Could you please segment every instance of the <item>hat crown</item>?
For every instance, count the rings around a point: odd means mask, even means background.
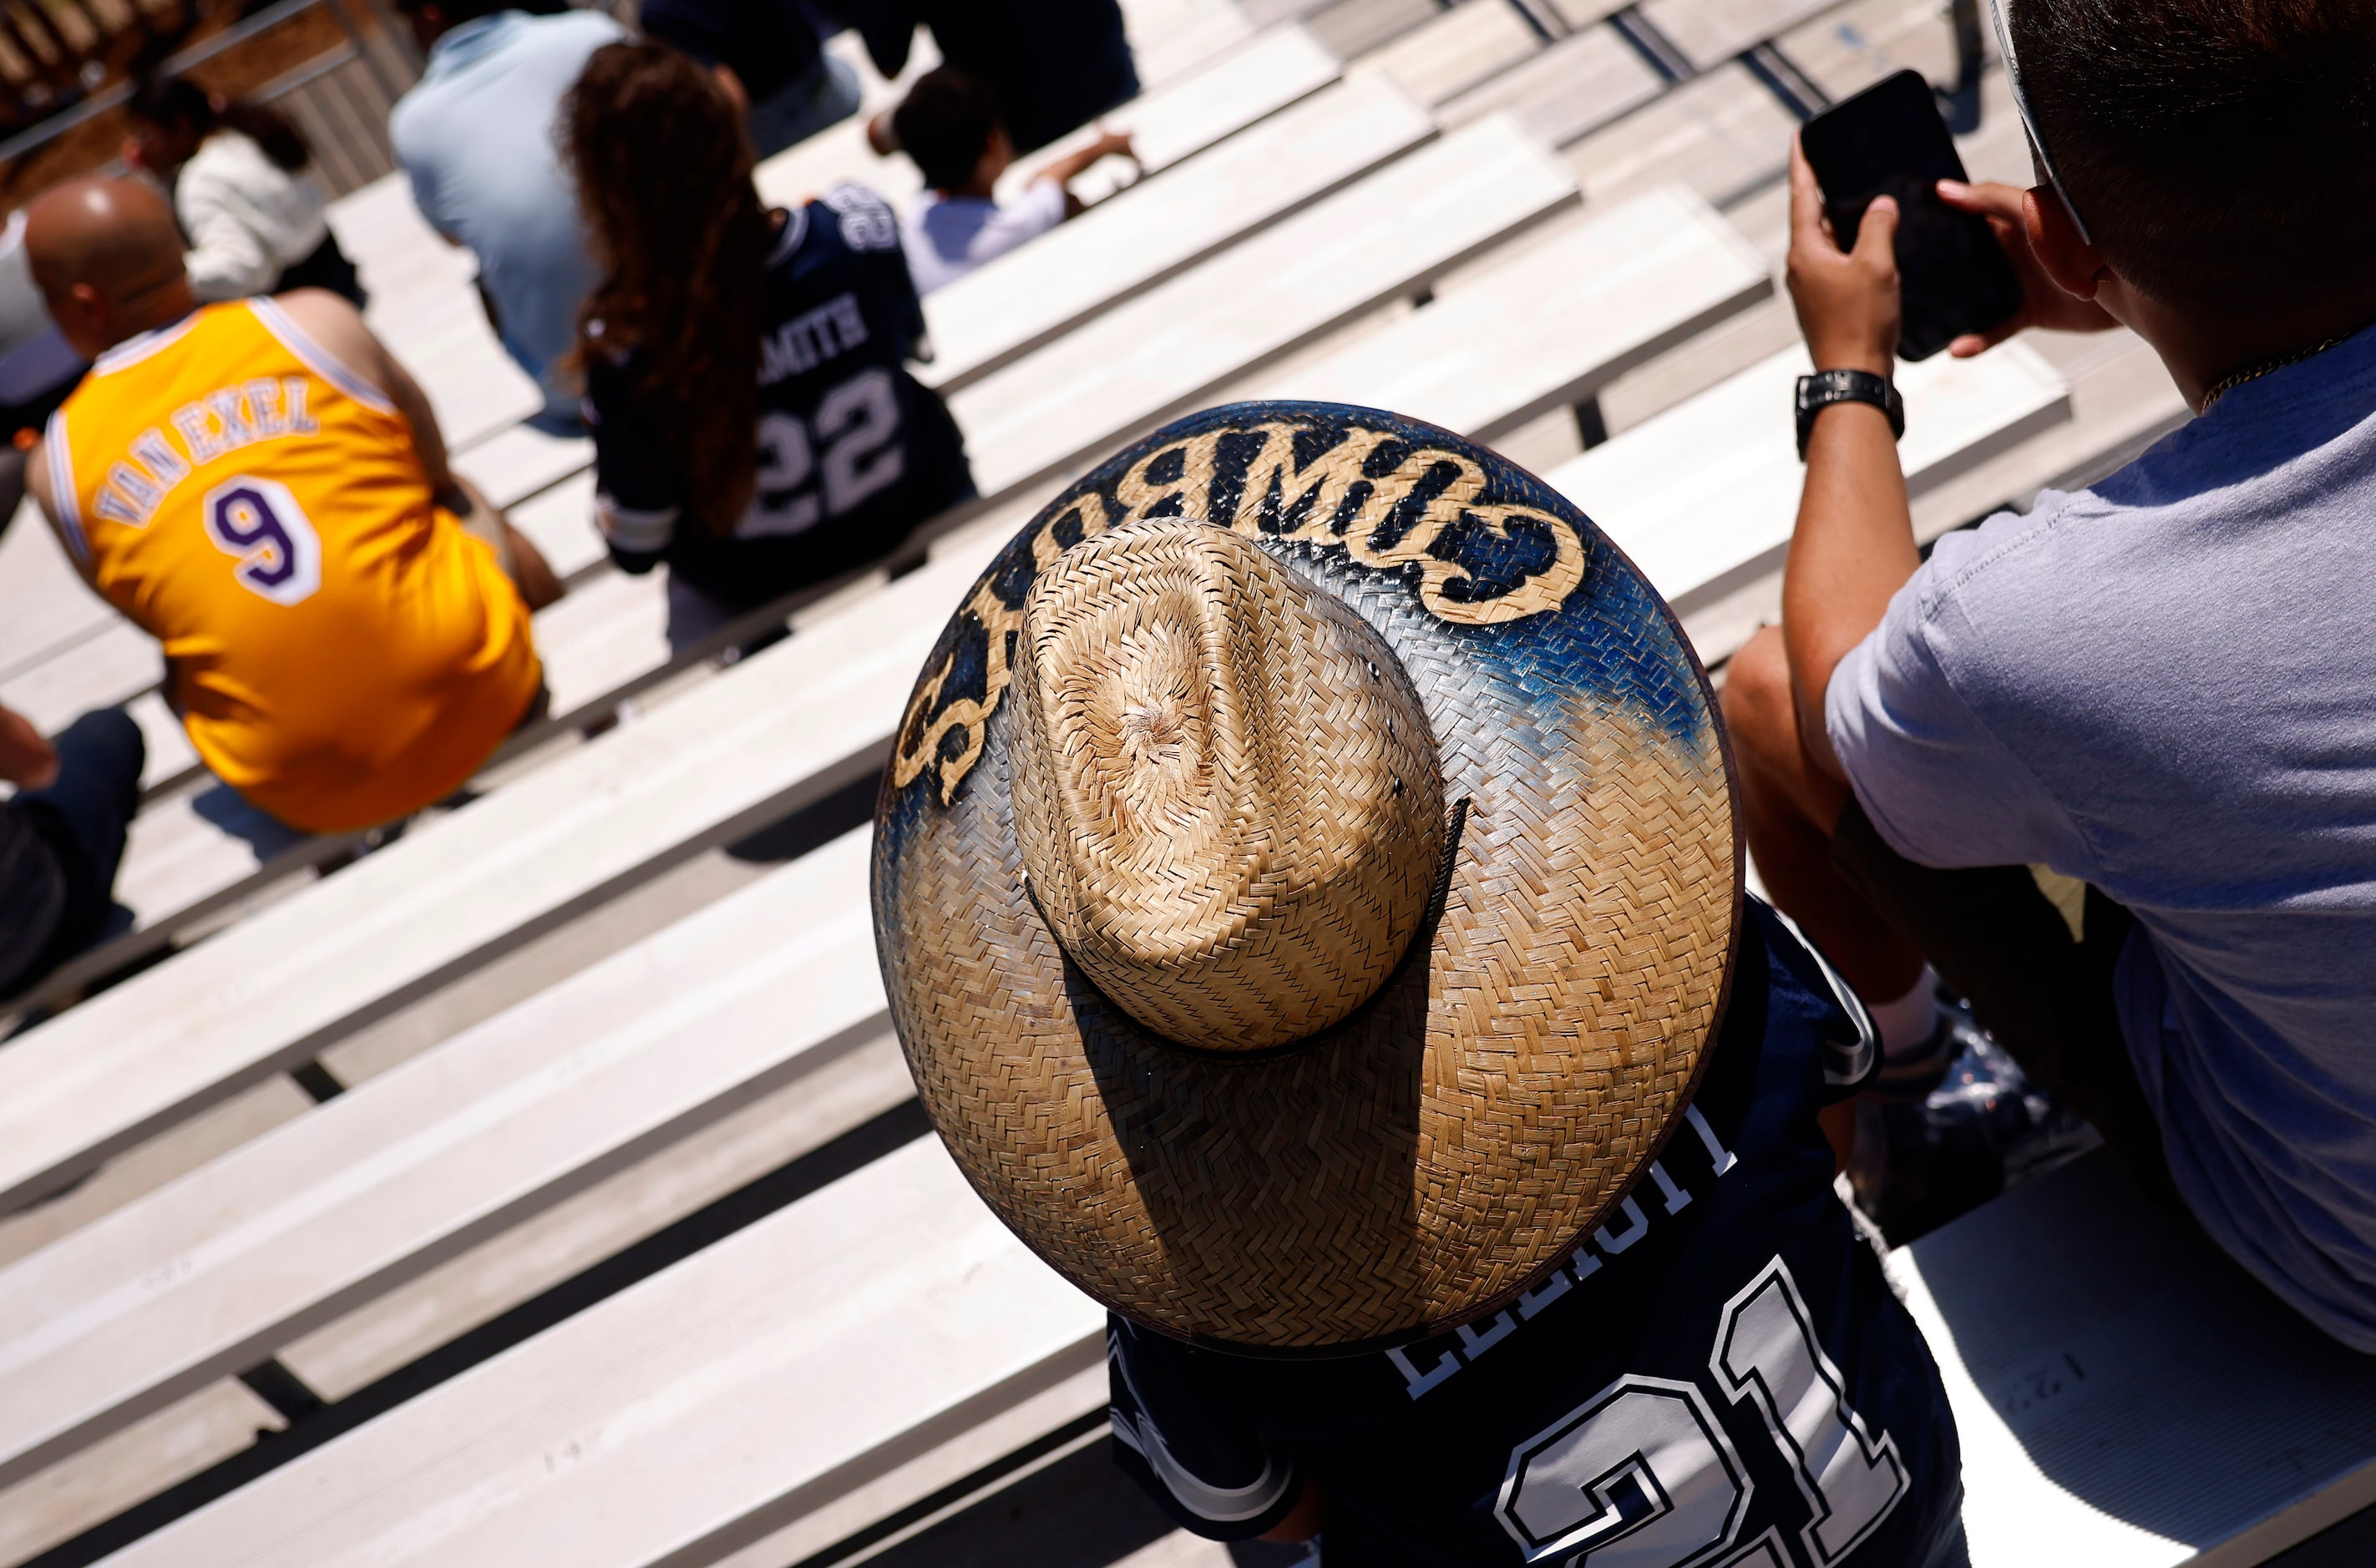
[[[1075,545],[1040,575],[1027,601],[1014,683],[1017,728],[1011,784],[1020,855],[1039,905],[1066,955],[1136,1021],[1176,1042],[1209,1050],[1258,1051],[1302,1039],[1345,1018],[1384,985],[1419,929],[1438,878],[1445,828],[1443,782],[1426,712],[1387,642],[1344,604],[1231,531],[1176,517],[1134,524]]]

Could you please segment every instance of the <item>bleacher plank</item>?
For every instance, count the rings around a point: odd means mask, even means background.
[[[881,1033],[770,1092],[763,1090],[691,1138],[675,1141],[283,1347],[275,1358],[324,1399],[338,1399],[400,1372],[491,1321],[554,1289],[564,1290],[687,1218],[703,1224],[703,1211],[742,1206],[780,1176],[844,1137],[875,1138],[868,1124],[891,1113],[904,1120],[915,1088],[888,1025]]]
[[[918,374],[950,394],[1061,336],[1067,329],[1295,213],[1435,136],[1432,121],[1402,90],[1382,78],[1369,77],[1331,86],[1180,165],[1162,179],[1128,189],[1045,236],[957,279],[923,302],[935,358]]]
[[[1958,65],[1952,25],[1945,7],[1926,0],[1849,0],[1776,39],[1776,47],[1834,101],[1844,99],[1902,69],[1913,68],[1935,84],[1950,88],[1955,83]],[[1988,66],[1995,68],[1993,29],[1983,22],[1981,31]]]
[[[578,1565],[710,1562],[1102,1360],[1104,1313],[1031,1255],[975,1198],[937,1142],[919,1140],[108,1558],[121,1568],[172,1563],[177,1568],[437,1564],[442,1568],[558,1561]]]
[[[1835,4],[1837,0],[1643,0],[1638,11],[1699,70],[1710,70],[1755,45],[1784,33]]]
[[[1536,141],[1506,118],[1496,117],[1445,137],[1207,262],[1158,286],[951,398],[951,408],[967,434],[979,489],[992,498],[1049,475],[1196,403],[1206,393],[1398,295],[1416,291],[1464,260],[1576,201],[1573,180]]]
[[[157,1492],[250,1447],[259,1436],[284,1429],[286,1420],[261,1398],[235,1380],[212,1384],[176,1406],[156,1413],[65,1461],[0,1491],[0,1563],[20,1564],[102,1523]]]
[[[733,680],[711,683],[404,839],[27,1033],[0,1053],[0,1206],[33,1197],[244,1084],[304,1059],[335,1038],[612,890],[873,771],[887,750],[890,729],[943,620],[1003,540],[986,538],[898,581],[852,612],[827,619],[737,667]]]
[[[1545,480],[1578,505],[1623,549],[1680,614],[1686,614],[1779,567],[1794,527],[1803,476],[1788,411],[1795,380],[1811,369],[1803,347],[1784,351],[1553,470]],[[1907,430],[1899,449],[1910,493],[1918,494],[2070,416],[2069,392],[2059,375],[2026,345],[2011,342],[1974,361],[1936,358],[1900,367],[1898,384],[1907,406]]]
[[[1782,102],[1742,65],[1731,65],[1677,86],[1657,101],[1565,148],[1564,156],[1577,174],[1591,204],[1619,201],[1660,184],[1681,182],[1720,209],[1782,178],[1787,169],[1788,145],[1800,123]]]
[[[291,1339],[578,1190],[646,1149],[692,1135],[742,1101],[822,1066],[886,1026],[864,893],[869,835],[860,829],[174,1183],[0,1272],[0,1487],[210,1383],[258,1362]]]
[[[2023,1568],[2040,1562],[2085,1562],[2095,1568],[2253,1564],[2376,1502],[2376,1361],[2336,1345],[2283,1307],[2203,1239],[2151,1206],[2110,1154],[2100,1152],[2042,1177],[1890,1255],[1889,1267],[1943,1372],[1962,1440],[1966,1523],[1976,1568]]]
[[[1126,36],[1133,51],[1135,67],[1144,89],[1161,86],[1193,70],[1254,35],[1254,23],[1232,0],[1127,0],[1123,8]]]
[[[1019,196],[1037,169],[1087,144],[1104,125],[1131,134],[1141,176],[1159,172],[1336,82],[1342,74],[1339,61],[1303,28],[1289,26],[1263,32],[1158,85],[1150,83],[1135,99],[1016,163],[1001,180],[996,192],[1003,201]],[[1128,175],[1126,161],[1111,158],[1090,169],[1073,188],[1092,205],[1112,193]],[[912,162],[897,159],[901,176],[898,196],[920,188]]]
[[[1719,216],[1681,187],[1670,187],[1573,222],[1563,232],[1448,288],[1428,305],[1325,361],[1258,382],[1253,396],[1352,403],[1384,408],[1491,443],[1542,413],[1587,398],[1601,384],[1772,293],[1765,262]]]
[[[114,619],[114,612],[84,585],[35,504],[25,499],[0,539],[0,683],[18,677],[50,655],[95,634]]]
[[[1657,98],[1667,88],[1666,80],[1612,28],[1599,25],[1570,35],[1479,87],[1447,101],[1437,111],[1440,122],[1451,127],[1487,114],[1510,113],[1550,148],[1563,146]]]
[[[1380,74],[1430,107],[1443,102],[1524,61],[1545,43],[1511,0],[1463,0],[1458,4],[1391,43],[1360,59],[1356,72]]]
[[[90,633],[47,653],[40,661],[0,681],[0,704],[24,714],[46,733],[54,734],[84,711],[116,705],[158,685],[162,674],[162,656],[156,642],[109,610],[106,620]],[[77,580],[71,591],[95,599]]]

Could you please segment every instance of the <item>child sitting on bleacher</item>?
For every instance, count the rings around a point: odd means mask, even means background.
[[[669,640],[683,651],[749,611],[886,555],[924,521],[975,493],[958,431],[940,399],[906,372],[924,330],[892,211],[871,192],[846,184],[792,209],[767,210],[753,184],[753,158],[739,113],[714,79],[686,55],[659,43],[610,44],[594,54],[564,110],[565,143],[604,273],[587,304],[581,354],[596,452],[599,522],[615,562],[633,573],[669,564]]]
[[[994,195],[999,181],[1014,162],[1016,152],[991,93],[980,83],[952,68],[941,67],[920,77],[892,117],[898,146],[916,162],[927,188],[916,196],[902,223],[909,260],[919,294],[927,294],[1049,231],[1083,209],[1070,182],[1107,156],[1132,157],[1131,139],[1123,134],[1105,132],[1076,151],[1054,160],[1034,174],[1021,196],[1002,204]]]
[[[1936,1365],[1835,1192],[1831,1125],[1876,1063],[1868,1016],[1784,921],[1739,891],[1738,808],[1711,692],[1657,594],[1574,508],[1487,449],[1386,414],[1301,403],[1239,405],[1190,417],[1116,457],[1050,505],[989,568],[933,651],[900,731],[876,814],[873,900],[890,1010],[936,1133],[989,1206],[1062,1276],[1107,1307],[1116,1456],[1184,1528],[1218,1539],[1323,1538],[1329,1564],[1936,1568],[1965,1562],[1958,1438]]]

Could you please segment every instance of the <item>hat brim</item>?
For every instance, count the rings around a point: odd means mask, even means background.
[[[893,1019],[932,1122],[983,1200],[1042,1258],[1101,1303],[1154,1330],[1239,1352],[1336,1355],[1441,1332],[1499,1310],[1542,1280],[1626,1196],[1679,1124],[1721,1017],[1740,924],[1741,863],[1730,761],[1705,674],[1656,590],[1586,517],[1530,475],[1464,438],[1384,412],[1330,405],[1272,403],[1218,408],[1178,422],[1103,465],[1040,513],[986,572],[935,647],[897,739],[877,815],[872,896]],[[1401,658],[1433,726],[1448,802],[1467,802],[1437,906],[1382,993],[1320,1036],[1258,1055],[1183,1049],[1141,1028],[1067,961],[1024,885],[1008,796],[1006,675],[1025,598],[1038,571],[1081,538],[1135,517],[1177,514],[1231,527],[1364,617]]]

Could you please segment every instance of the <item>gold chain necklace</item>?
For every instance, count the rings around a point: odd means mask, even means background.
[[[2358,328],[2355,328],[2311,346],[2263,362],[2235,374],[2220,381],[2207,391],[2198,415],[2206,414],[2221,398],[2237,387],[2325,352],[2357,335]]]

